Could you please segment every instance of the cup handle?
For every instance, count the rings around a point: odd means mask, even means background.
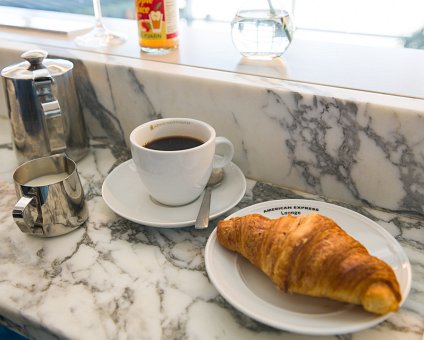
[[[12,212],[13,219],[23,233],[32,233],[32,230],[35,224],[35,220],[34,216],[36,217],[38,213],[36,207],[31,204],[36,197],[32,197],[22,196],[16,204]]]
[[[222,157],[216,157],[214,158],[213,167],[216,168],[222,168],[228,164],[229,164],[232,159],[234,155],[234,147],[232,143],[227,138],[219,136],[215,138],[215,143],[216,147],[220,146],[224,146],[223,147],[224,152],[223,155],[219,155]]]

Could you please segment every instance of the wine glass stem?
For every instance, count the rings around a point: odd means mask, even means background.
[[[273,6],[272,1],[273,0],[268,0],[268,4],[269,6],[270,12],[272,15],[276,15],[276,12]]]
[[[101,28],[103,27],[102,17],[100,0],[93,0],[93,5],[95,17],[96,25],[96,27]]]

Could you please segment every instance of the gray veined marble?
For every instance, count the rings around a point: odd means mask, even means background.
[[[234,210],[259,202],[275,199],[303,197],[337,202],[355,210],[376,221],[396,238],[410,258],[413,274],[412,289],[406,302],[400,311],[378,326],[356,333],[322,339],[354,339],[397,338],[408,340],[421,340],[424,332],[424,238],[422,217],[424,200],[423,165],[424,109],[423,100],[283,81],[264,77],[248,76],[136,59],[106,56],[101,54],[52,49],[49,55],[73,60],[79,95],[91,137],[91,152],[77,164],[86,196],[90,216],[84,227],[62,237],[46,240],[26,236],[14,225],[10,212],[16,199],[11,176],[17,164],[11,148],[7,118],[0,118],[0,301],[0,322],[36,339],[236,339],[302,339],[307,337],[279,331],[261,324],[239,312],[221,297],[209,280],[204,267],[204,247],[211,230],[199,231],[189,228],[171,230],[145,227],[120,218],[106,206],[101,196],[101,185],[112,169],[130,157],[127,144],[130,131],[140,123],[160,117],[189,117],[205,120],[216,128],[218,134],[230,138],[236,149],[234,161],[250,179],[246,195]],[[0,57],[4,66],[17,61],[21,51],[4,48]],[[4,107],[0,105],[0,113],[5,117]]]
[[[356,92],[339,94],[340,89],[322,87],[317,90],[311,85],[278,82],[257,77],[239,76],[226,81],[213,79],[206,80],[199,76],[195,70],[170,75],[162,69],[169,65],[158,63],[154,69],[123,65],[113,60],[107,64],[73,59],[81,101],[91,135],[118,144],[128,143],[128,135],[134,127],[146,121],[162,117],[177,117],[184,116],[205,120],[214,126],[219,134],[229,138],[236,147],[235,161],[248,177],[281,186],[316,194],[350,203],[418,214],[423,214],[424,198],[424,163],[422,155],[424,148],[424,101],[411,99],[405,104],[392,97],[380,94],[362,95]]]
[[[101,197],[101,184],[109,172],[120,162],[113,154],[124,158],[125,152],[119,153],[109,144],[93,142],[89,155],[77,164],[86,195],[90,214],[88,222],[81,228],[67,235],[52,239],[40,239],[22,234],[13,222],[9,210],[16,198],[10,174],[15,160],[9,143],[2,144],[0,150],[3,161],[0,165],[0,233],[0,274],[0,308],[1,322],[35,339],[231,339],[239,338],[284,339],[302,339],[307,337],[276,330],[251,319],[231,306],[216,290],[209,280],[204,266],[204,247],[210,233],[218,221],[213,220],[208,230],[197,230],[193,228],[163,229],[142,226],[118,217],[106,206]],[[365,208],[356,209],[380,224],[397,238],[409,256],[413,272],[412,290],[403,308],[379,326],[353,334],[323,337],[323,339],[373,339],[377,337],[400,338],[407,340],[420,339],[424,330],[424,312],[423,291],[424,273],[422,265],[424,244],[422,233],[423,225],[421,219]],[[263,201],[286,198],[317,198],[293,191],[249,180],[246,196],[232,211]],[[6,119],[0,119],[3,127]]]
[[[371,105],[363,105],[352,102],[323,97],[313,96],[309,98],[297,93],[293,94],[292,105],[286,103],[281,96],[273,91],[267,93],[277,105],[283,106],[287,113],[280,119],[276,120],[284,132],[284,142],[290,169],[287,176],[298,180],[298,188],[310,192],[351,202],[358,202],[363,205],[406,211],[422,213],[423,203],[424,166],[422,157],[423,145],[422,140],[416,137],[424,126],[421,116],[415,114],[417,127],[411,132],[412,127],[402,123],[396,113],[386,112],[387,118],[375,113]]]
[[[100,138],[97,131],[100,129],[100,133],[104,131],[108,131],[107,138],[113,142],[123,144],[124,140],[124,133],[118,118],[114,116],[113,110],[115,106],[112,95],[112,106],[110,110],[102,104],[101,100],[96,93],[93,84],[87,76],[88,71],[84,64],[78,60],[71,60],[74,64],[74,77],[79,80],[76,83],[80,102],[86,115],[89,119],[89,129],[93,138]],[[96,123],[100,126],[96,130]],[[109,79],[106,84],[110,84]]]

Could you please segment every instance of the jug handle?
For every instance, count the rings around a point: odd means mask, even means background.
[[[37,230],[40,228],[35,228],[35,221],[38,215],[37,207],[32,203],[37,201],[35,197],[26,196],[22,196],[13,208],[12,215],[15,222],[23,233],[36,234],[42,233],[42,230]]]
[[[59,103],[52,93],[52,87],[53,79],[50,74],[34,78],[34,85],[44,113],[45,131],[47,139],[48,140],[51,153],[58,153],[65,152],[66,149],[65,132],[61,110]],[[38,70],[34,72],[43,71],[48,71],[46,70]]]

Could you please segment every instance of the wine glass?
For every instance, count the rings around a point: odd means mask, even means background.
[[[124,43],[126,40],[125,36],[118,33],[112,32],[105,27],[103,23],[102,17],[100,0],[93,0],[93,5],[95,17],[95,27],[89,32],[83,35],[79,36],[75,38],[75,42],[78,46],[95,49],[105,47],[118,45]]]

